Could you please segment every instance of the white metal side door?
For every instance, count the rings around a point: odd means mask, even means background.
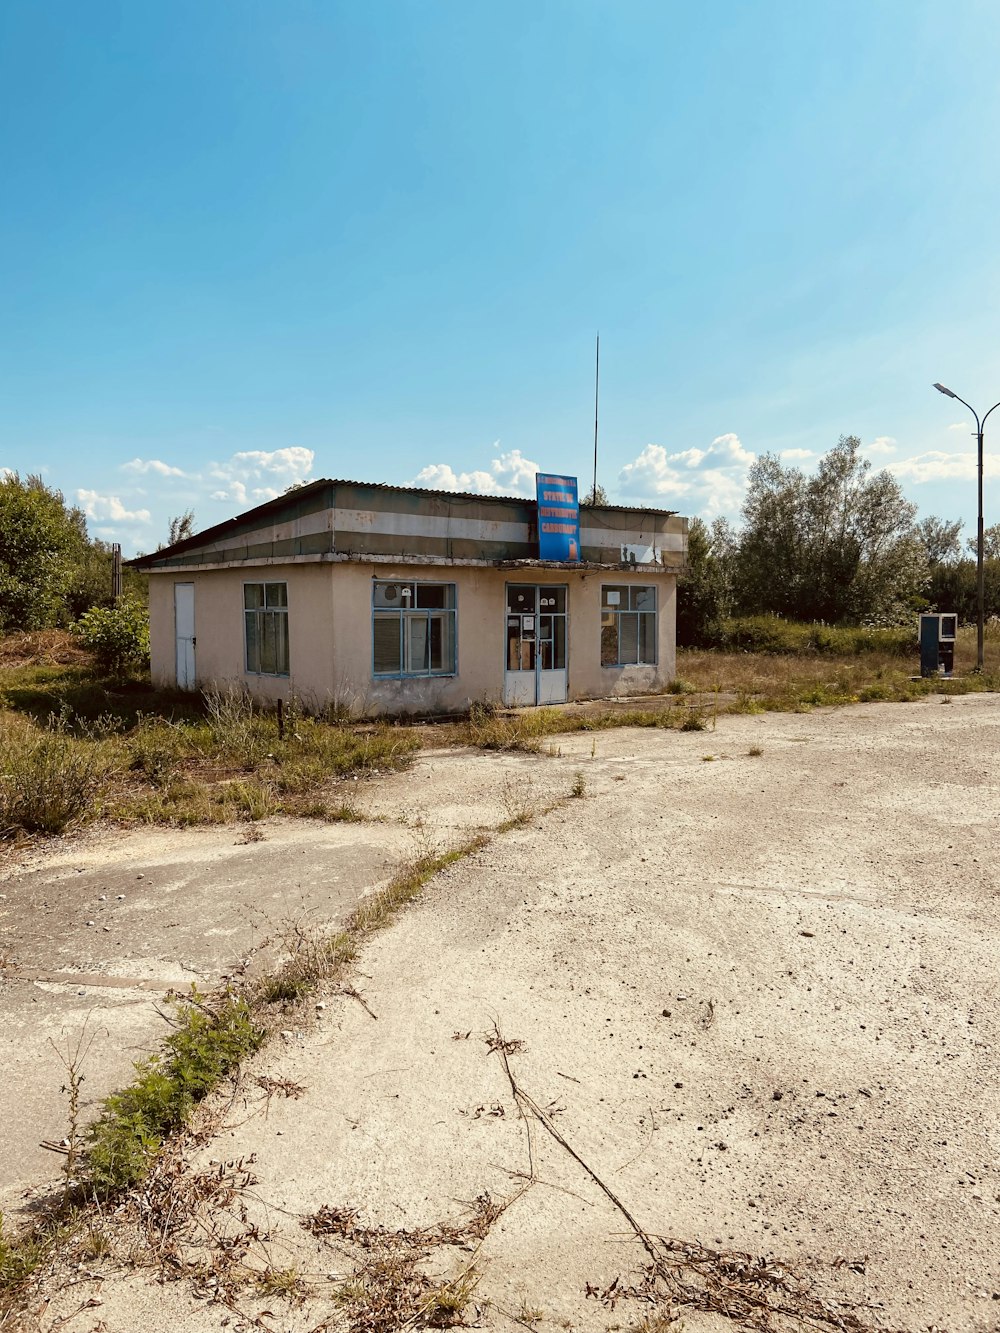
[[[176,648],[176,684],[179,689],[190,690],[195,688],[195,626],[194,583],[174,583],[175,632]]]

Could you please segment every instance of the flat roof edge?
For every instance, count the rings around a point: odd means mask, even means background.
[[[335,478],[321,478],[285,493],[158,551],[138,556],[124,562],[130,568],[149,570],[155,561],[169,555],[177,555],[215,540],[266,515],[280,511],[328,487],[350,486],[413,496],[421,495],[439,499],[516,506],[537,506],[534,497],[506,495],[487,495],[469,492],[436,490],[429,488]],[[676,517],[679,511],[647,507],[606,504],[597,506],[581,505],[581,527],[587,514],[605,511],[653,515],[659,517]]]

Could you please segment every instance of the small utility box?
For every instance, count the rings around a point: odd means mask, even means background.
[[[921,677],[928,677],[940,674],[952,676],[954,668],[954,654],[957,629],[957,615],[933,613],[919,615],[919,630]]]

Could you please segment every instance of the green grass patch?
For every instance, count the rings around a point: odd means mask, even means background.
[[[20,1290],[45,1259],[49,1249],[44,1233],[38,1234],[33,1232],[8,1238],[5,1231],[3,1217],[0,1213],[0,1293],[12,1293]]]
[[[141,1181],[165,1138],[186,1123],[194,1107],[262,1044],[266,1030],[256,1022],[251,1006],[245,998],[226,996],[213,1009],[194,995],[173,1001],[175,1030],[163,1043],[161,1051],[135,1064],[136,1077],[128,1087],[105,1098],[101,1114],[88,1131],[84,1175],[85,1189],[100,1198],[109,1198]]]

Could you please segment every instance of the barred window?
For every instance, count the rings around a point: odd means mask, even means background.
[[[601,665],[607,667],[638,664],[656,665],[656,588],[652,586],[613,585],[602,587],[601,642]]]
[[[246,669],[248,674],[288,676],[289,672],[288,604],[286,583],[249,583],[244,585],[244,606]]]
[[[456,588],[454,584],[390,581],[373,582],[373,674],[377,677],[406,677],[456,674]]]

